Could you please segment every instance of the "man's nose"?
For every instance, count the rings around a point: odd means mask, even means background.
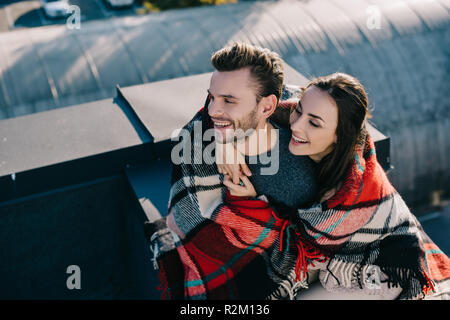
[[[223,115],[223,109],[217,101],[211,100],[209,104],[208,110],[209,116],[214,117],[218,117],[222,115]]]

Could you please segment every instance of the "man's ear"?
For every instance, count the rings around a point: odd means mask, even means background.
[[[262,98],[259,103],[261,112],[264,118],[269,118],[274,112],[277,106],[277,97],[273,94],[270,95]]]

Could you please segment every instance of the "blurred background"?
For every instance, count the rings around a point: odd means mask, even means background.
[[[202,105],[207,87],[193,79],[213,71],[209,58],[213,52],[234,41],[246,41],[278,52],[289,66],[306,78],[341,71],[357,77],[367,90],[373,114],[372,124],[390,140],[388,177],[440,248],[449,254],[450,208],[450,101],[447,96],[450,92],[450,0],[282,0],[276,1],[176,0],[132,1],[126,0],[4,1],[0,3],[0,194],[0,276],[8,280],[0,281],[0,298],[157,298],[155,274],[148,271],[152,267],[142,224],[155,210],[164,216],[170,168],[164,137],[159,140],[158,132],[175,121],[187,121],[192,112],[179,119],[185,108],[194,111]],[[65,267],[72,264],[80,265],[84,287],[70,291],[66,285],[67,274]],[[199,98],[183,109],[188,93],[197,90]],[[159,100],[174,103],[162,106]]]

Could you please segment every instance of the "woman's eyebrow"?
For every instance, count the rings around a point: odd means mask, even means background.
[[[310,113],[307,114],[314,118],[321,120],[321,121],[325,122],[321,117]]]
[[[319,116],[314,114],[308,113],[308,115],[312,117],[320,120],[324,122],[326,122]],[[303,111],[301,102],[299,99],[298,104],[298,106],[302,112],[302,109]]]

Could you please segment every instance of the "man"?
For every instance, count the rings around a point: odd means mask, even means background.
[[[171,298],[206,299],[238,298],[257,299],[281,294],[280,288],[292,287],[294,269],[298,255],[296,248],[283,250],[283,229],[290,209],[303,206],[312,201],[316,191],[313,162],[307,157],[295,157],[287,150],[291,135],[289,130],[278,127],[269,120],[275,111],[282,95],[283,81],[283,63],[280,57],[274,52],[247,44],[236,43],[217,52],[212,56],[211,61],[216,70],[211,79],[206,106],[184,127],[184,145],[193,146],[194,154],[190,154],[180,162],[174,163],[169,204],[169,214],[166,218],[151,224],[152,244],[165,289]],[[223,173],[233,174],[232,169],[208,161],[198,162],[198,152],[203,153],[209,147],[204,138],[204,132],[213,128],[215,137],[217,161],[235,150],[241,152],[248,167],[243,164],[243,170],[249,177],[258,195],[266,196],[277,213],[263,201],[252,201],[252,206],[245,206],[240,199],[233,199],[223,184]],[[248,179],[245,175],[237,175],[234,169],[234,182]],[[200,123],[203,133],[199,135],[194,132]],[[303,184],[289,185],[289,181]]]

